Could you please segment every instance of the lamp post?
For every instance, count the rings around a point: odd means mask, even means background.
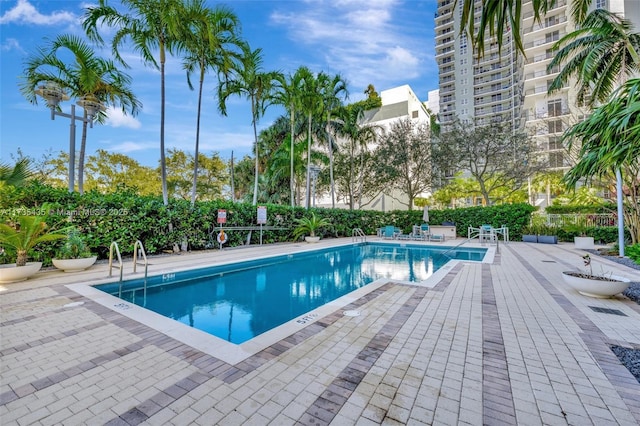
[[[311,173],[312,185],[312,194],[313,200],[312,205],[315,209],[316,205],[316,186],[317,178],[321,170],[319,166],[311,165],[309,169],[310,175]]]
[[[56,110],[61,101],[65,101],[70,99],[63,89],[57,84],[49,82],[40,85],[35,89],[35,93],[43,98],[51,111],[51,119],[54,120],[56,115],[63,117],[70,118],[69,157],[69,192],[73,192],[75,185],[75,138],[76,128],[75,121],[78,120],[88,123],[93,128],[93,121],[97,113],[105,107],[101,103],[94,95],[88,95],[84,96],[78,100],[77,104],[86,110],[87,114],[87,118],[75,115],[75,105],[71,104],[71,113],[69,114]]]

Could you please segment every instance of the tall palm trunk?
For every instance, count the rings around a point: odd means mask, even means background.
[[[332,147],[331,136],[329,130],[330,116],[331,118],[330,112],[327,117],[327,141],[329,153],[330,173],[330,184],[332,208],[335,208],[335,186],[333,170],[333,151]]]
[[[195,204],[197,186],[198,168],[199,146],[200,125],[201,117],[201,112],[202,96],[204,77],[204,67],[201,63],[201,70],[199,83],[198,102],[197,113],[196,136],[195,147],[194,170],[192,189],[191,202],[192,208]]]
[[[310,207],[310,176],[311,154],[311,130],[312,114],[308,114],[308,136],[307,159],[306,183],[306,191],[305,198],[306,200],[305,205],[307,209]]]
[[[166,207],[168,204],[168,198],[167,181],[166,168],[165,147],[164,138],[165,116],[165,63],[166,59],[165,54],[164,44],[161,40],[159,44],[160,56],[161,89],[161,117],[160,140],[161,181],[163,196],[163,202]]]
[[[295,188],[294,187],[294,142],[295,134],[294,136],[295,114],[295,108],[292,102],[291,106],[290,119],[290,128],[291,132],[290,135],[291,139],[290,144],[290,195],[291,208],[295,206],[294,193]]]
[[[255,157],[255,168],[254,189],[252,205],[257,205],[258,188],[259,178],[259,151],[257,131],[256,116],[256,101],[255,96],[251,95],[252,113],[252,120],[254,135]]]

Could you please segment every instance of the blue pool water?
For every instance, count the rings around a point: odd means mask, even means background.
[[[96,288],[233,343],[239,344],[381,278],[418,282],[428,278],[451,258],[480,261],[486,252],[483,248],[470,248],[450,250],[450,247],[428,247],[416,245],[394,245],[369,243],[255,260],[208,268],[149,277],[145,296],[143,279],[100,285]]]

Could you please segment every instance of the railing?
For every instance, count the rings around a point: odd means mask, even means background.
[[[352,231],[352,241],[361,241],[366,242],[366,236],[362,230],[361,228],[354,228]]]
[[[120,270],[119,277],[120,281],[124,280],[123,279],[123,264],[120,252],[118,246],[117,242],[115,241],[111,243],[109,251],[109,277],[113,276],[112,275],[112,268],[116,267]],[[117,267],[113,265],[113,259],[114,249],[117,256],[118,263]]]
[[[136,273],[136,267],[138,263],[143,264],[145,268],[144,272],[145,276],[145,281],[147,277],[148,267],[148,263],[145,251],[142,242],[139,240],[137,240],[134,245],[133,264],[133,272]],[[142,262],[138,261],[138,251],[142,256],[143,260]],[[146,290],[146,280],[145,282],[145,292]]]
[[[584,226],[588,227],[609,226],[617,226],[617,215],[613,213],[606,213],[602,214],[545,214],[545,224],[549,226],[562,227],[566,225],[571,226]]]

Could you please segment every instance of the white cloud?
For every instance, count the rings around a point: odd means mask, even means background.
[[[108,143],[108,150],[118,152],[124,153],[128,153],[149,150],[154,149],[158,150],[158,144],[155,142],[143,142],[123,141],[123,142],[112,144],[114,143]]]
[[[78,21],[78,16],[70,12],[64,11],[55,11],[48,15],[41,14],[28,0],[18,0],[17,4],[11,9],[5,12],[0,18],[0,24],[16,23],[21,24],[26,24],[43,25],[47,26],[52,25],[66,24]]]
[[[25,51],[22,47],[17,39],[13,38],[7,38],[4,42],[0,47],[0,50],[5,52],[14,50],[19,52],[21,53],[25,53]]]
[[[324,60],[331,67],[330,72],[339,72],[346,78],[352,88],[362,88],[373,82],[382,89],[384,86],[420,76],[422,63],[427,59],[424,43],[424,37],[420,32],[422,23],[402,21],[398,15],[401,8],[411,11],[412,4],[400,2],[396,0],[341,0],[337,2],[305,2],[305,9],[274,12],[271,16],[271,23],[287,30],[292,43],[301,44],[307,49],[324,53]]]
[[[133,129],[137,129],[141,127],[140,121],[130,115],[125,115],[120,108],[108,107],[106,112],[108,117],[106,124],[112,127],[124,127]]]

